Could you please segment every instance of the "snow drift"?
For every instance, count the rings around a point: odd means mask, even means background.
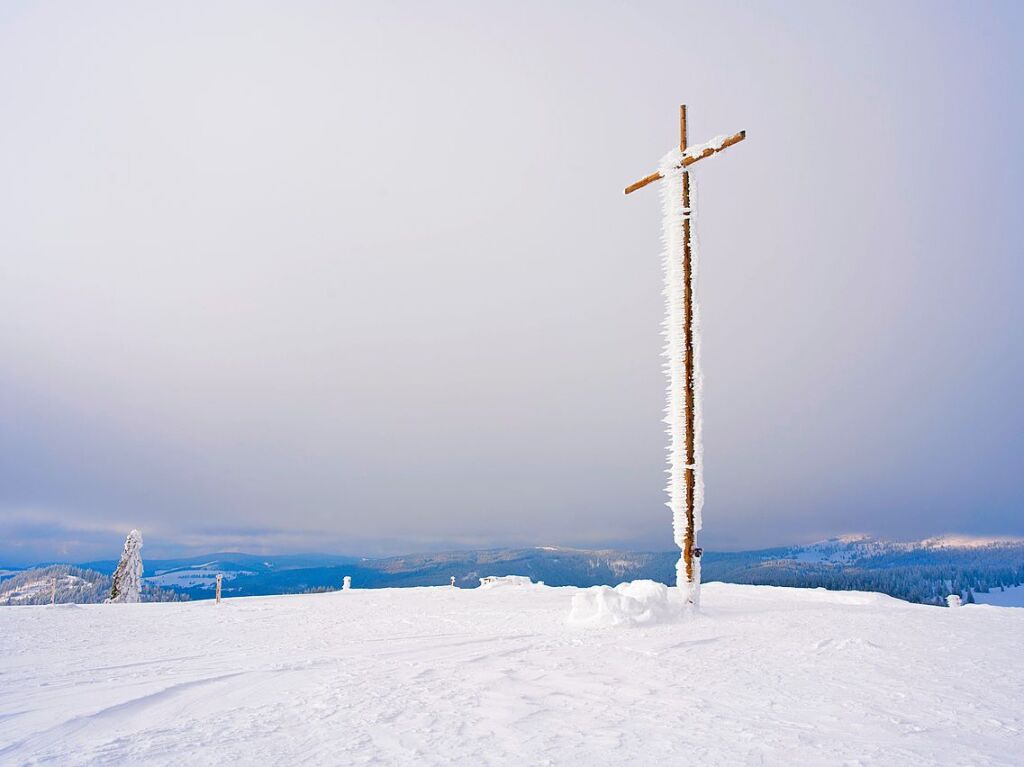
[[[590,627],[642,626],[674,622],[683,615],[684,605],[679,597],[672,598],[667,587],[663,584],[648,579],[619,584],[614,588],[606,586],[595,586],[582,591],[573,597],[571,611],[566,623],[573,626]]]
[[[485,590],[509,588],[519,588],[542,587],[544,586],[543,582],[534,583],[529,576],[508,575],[504,576],[486,576],[480,579],[480,589]]]

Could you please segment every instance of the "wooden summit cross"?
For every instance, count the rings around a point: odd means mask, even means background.
[[[688,604],[699,606],[700,573],[698,560],[702,552],[695,544],[695,502],[699,478],[702,489],[702,467],[696,442],[696,399],[694,325],[694,275],[691,236],[689,166],[743,140],[745,131],[721,138],[688,152],[686,105],[680,107],[680,133],[678,163],[662,167],[668,174],[680,170],[681,194],[678,222],[666,221],[666,258],[671,259],[678,257],[672,251],[670,227],[680,226],[682,233],[681,274],[682,288],[682,326],[684,403],[677,402],[679,393],[674,385],[670,384],[669,419],[670,423],[680,404],[684,404],[685,422],[685,449],[680,452],[674,436],[671,464],[670,501],[675,516],[677,487],[675,481],[681,457],[685,456],[684,474],[685,486],[685,528],[681,561],[677,569],[677,586],[685,587]],[[658,171],[626,187],[624,191],[627,195],[665,177],[665,173]],[[679,364],[673,361],[673,328],[670,324],[666,329],[669,340],[666,351],[670,366]],[[671,323],[673,297],[669,292],[669,318]],[[667,280],[674,271],[674,267],[667,263]],[[679,532],[677,523],[676,537],[678,543]],[[670,381],[674,372],[669,368]]]

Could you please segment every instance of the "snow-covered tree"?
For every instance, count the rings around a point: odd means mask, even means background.
[[[133,529],[127,536],[119,563],[113,575],[110,596],[105,602],[112,603],[139,603],[142,586],[143,565],[141,555],[141,550],[143,543],[141,532]]]

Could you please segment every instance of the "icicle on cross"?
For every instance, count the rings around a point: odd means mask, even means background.
[[[694,298],[698,264],[692,245],[689,166],[743,140],[745,131],[728,136],[720,136],[705,144],[687,149],[686,105],[680,106],[680,140],[678,150],[673,149],[661,160],[660,170],[624,188],[626,195],[660,179],[667,181],[661,188],[663,212],[663,262],[665,278],[666,316],[664,327],[666,367],[668,379],[668,400],[665,419],[670,437],[668,503],[673,515],[674,537],[682,552],[677,567],[677,585],[683,593],[686,604],[698,609],[700,593],[700,549],[696,545],[695,535],[701,528],[701,513],[703,502],[703,457],[702,452],[700,346],[698,306]]]

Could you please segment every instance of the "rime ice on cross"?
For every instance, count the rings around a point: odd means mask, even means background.
[[[663,158],[660,170],[626,187],[626,195],[660,179],[666,179],[662,192],[664,221],[663,226],[666,309],[665,325],[667,369],[669,380],[666,422],[670,436],[669,501],[667,505],[672,509],[675,540],[683,551],[677,567],[677,585],[683,592],[688,605],[699,608],[701,549],[695,545],[695,536],[701,525],[700,515],[703,502],[703,469],[700,414],[699,334],[695,334],[696,314],[694,297],[696,268],[691,239],[689,166],[743,140],[746,131],[715,139],[709,143],[687,150],[686,106],[680,107],[680,138],[678,152],[674,150]]]

